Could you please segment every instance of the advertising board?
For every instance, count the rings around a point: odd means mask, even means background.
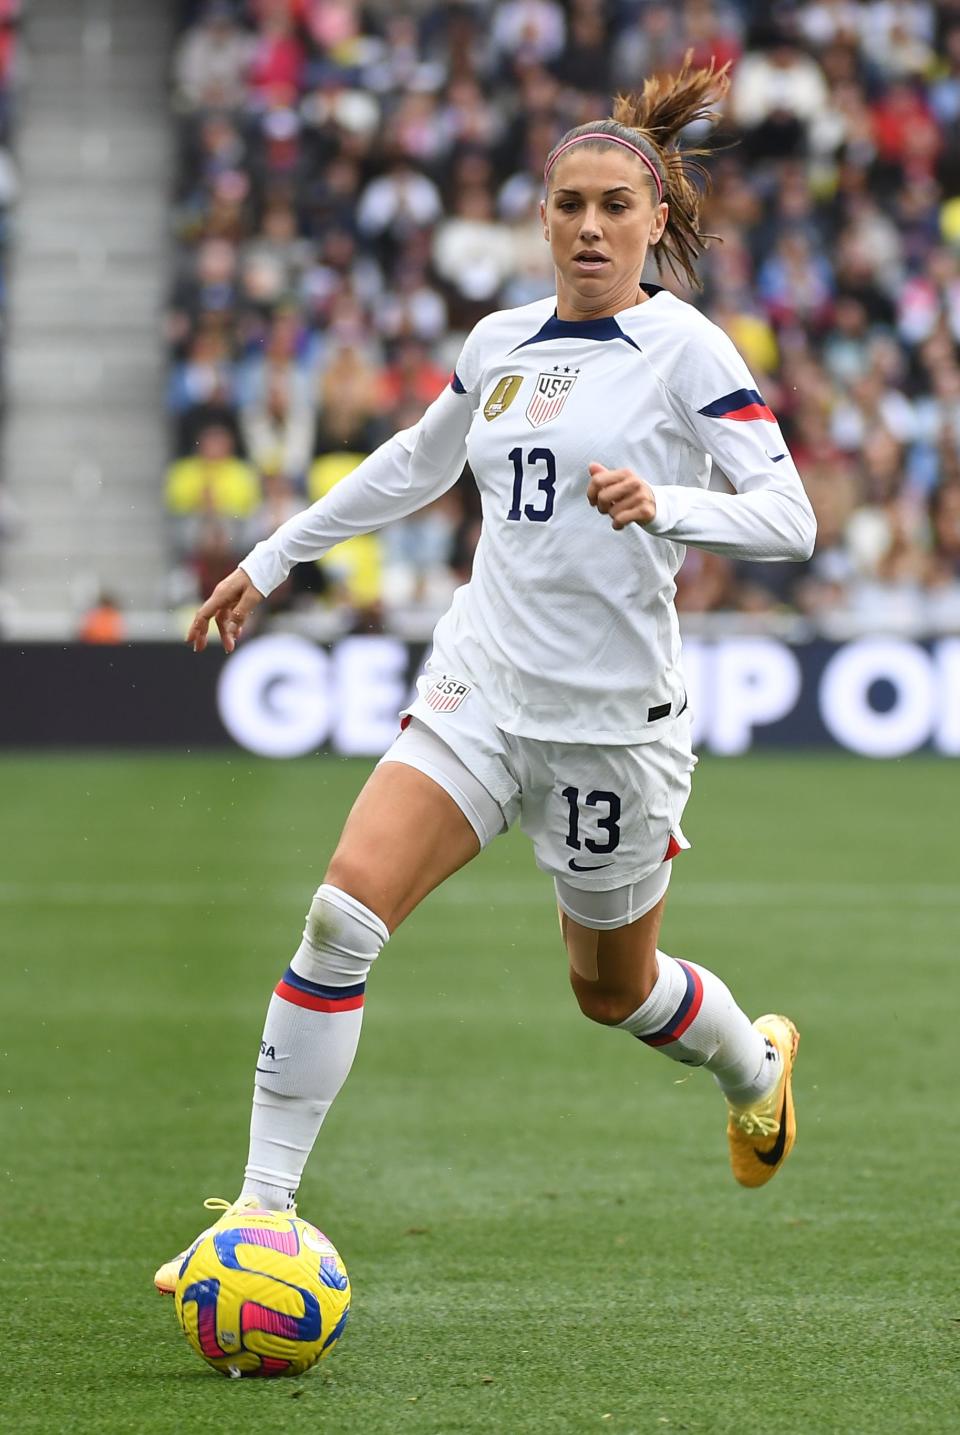
[[[237,747],[269,758],[290,758],[328,749],[344,755],[375,756],[383,752],[397,731],[397,714],[410,699],[425,649],[388,635],[346,637],[328,647],[289,633],[249,638],[227,662],[219,649],[197,656],[177,644],[144,644],[102,648],[40,644],[26,646],[0,645],[0,745],[7,747]],[[840,644],[817,641],[794,645],[772,637],[687,638],[684,659],[697,748],[720,755],[739,755],[753,749],[832,746],[874,758],[898,758],[921,749],[949,757],[960,755],[960,638],[946,637],[925,644],[896,637],[867,637]]]

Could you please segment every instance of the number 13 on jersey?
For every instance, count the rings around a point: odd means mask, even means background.
[[[520,521],[523,517],[532,522],[546,522],[552,517],[554,510],[556,475],[556,460],[552,451],[542,447],[533,448],[526,454],[526,461],[521,447],[515,447],[508,455],[514,472],[511,507],[506,516],[509,521]],[[530,487],[536,480],[535,502],[522,503],[525,477]]]

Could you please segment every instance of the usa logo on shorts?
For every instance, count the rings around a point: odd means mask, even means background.
[[[459,706],[472,690],[471,686],[453,678],[443,676],[432,686],[425,696],[426,703],[434,710],[438,712],[452,712]]]
[[[551,372],[538,374],[534,394],[526,410],[526,418],[534,428],[543,426],[555,418],[561,411],[580,371],[557,367]]]

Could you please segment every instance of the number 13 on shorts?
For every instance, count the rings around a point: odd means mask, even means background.
[[[596,789],[584,793],[577,787],[569,785],[562,788],[560,795],[568,804],[568,824],[565,841],[567,847],[577,853],[584,851],[593,857],[613,854],[621,842],[620,822],[622,807],[620,796],[614,792]],[[568,866],[571,871],[589,871],[613,864],[609,862],[598,863],[587,858],[582,860],[570,856]],[[588,831],[592,828],[596,830],[596,836],[581,836],[581,824]],[[586,821],[581,823],[581,807],[591,810]]]

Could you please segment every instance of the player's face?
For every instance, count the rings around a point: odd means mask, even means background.
[[[541,218],[557,272],[558,317],[565,319],[605,318],[637,303],[640,277],[649,244],[658,242],[666,225],[668,205],[658,204],[650,177],[642,162],[618,147],[601,150],[579,145],[560,158],[550,173],[548,197],[541,205]]]

